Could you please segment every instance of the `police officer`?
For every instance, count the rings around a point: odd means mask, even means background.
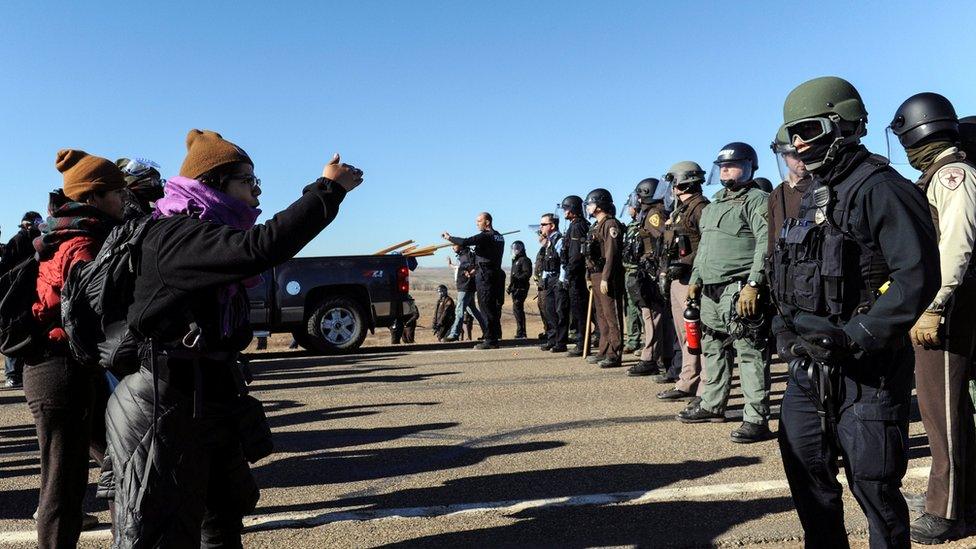
[[[702,213],[709,202],[702,194],[702,185],[705,181],[705,173],[696,162],[684,161],[672,165],[664,179],[670,184],[676,200],[676,206],[666,223],[663,241],[665,249],[662,259],[659,263],[661,273],[669,284],[671,314],[682,352],[682,368],[674,388],[657,393],[657,398],[664,400],[678,400],[700,396],[705,384],[701,383],[702,369],[701,355],[689,352],[685,335],[683,314],[687,300],[689,280],[701,237],[699,226]]]
[[[544,246],[541,271],[543,294],[543,300],[542,305],[549,323],[546,342],[541,346],[541,350],[556,353],[567,352],[569,312],[568,296],[565,288],[563,271],[560,258],[563,245],[563,238],[558,228],[558,219],[554,214],[546,213],[541,216],[540,225],[540,234],[546,238]]]
[[[536,287],[536,299],[540,317],[543,323],[543,331],[538,335],[538,339],[543,343],[548,342],[549,321],[545,311],[545,297],[542,276],[542,270],[547,238],[541,235],[541,228],[537,231],[539,247],[533,266],[533,275],[532,280]]]
[[[643,321],[641,317],[641,305],[643,298],[638,271],[643,244],[639,234],[638,216],[639,202],[636,192],[632,192],[627,201],[626,210],[630,220],[625,228],[622,251],[622,262],[625,274],[625,289],[624,298],[625,320],[624,330],[625,338],[623,350],[624,354],[637,352],[638,357],[643,350]]]
[[[666,301],[656,284],[657,278],[659,255],[668,213],[663,202],[669,187],[655,178],[648,178],[639,182],[635,190],[639,204],[639,211],[637,217],[638,235],[641,243],[638,261],[638,287],[636,292],[629,292],[641,299],[639,304],[644,327],[644,343],[639,361],[628,370],[628,374],[634,376],[655,375],[660,372],[665,347],[664,342],[673,334],[667,329],[668,323]]]
[[[583,341],[586,329],[588,300],[587,273],[584,246],[590,230],[590,224],[584,216],[582,197],[571,195],[563,199],[561,206],[565,218],[569,223],[564,235],[564,244],[561,250],[560,259],[565,271],[565,283],[570,309],[570,317],[575,325],[576,340],[574,348],[569,350],[568,356],[579,357],[583,356]]]
[[[523,339],[527,338],[526,329],[526,317],[524,309],[524,304],[528,294],[531,279],[533,272],[531,260],[526,256],[524,243],[516,239],[511,246],[512,258],[511,275],[507,293],[512,296],[513,306],[513,313],[516,323],[515,339]]]
[[[487,212],[480,212],[476,218],[476,225],[480,232],[468,238],[453,237],[447,232],[442,233],[442,237],[454,244],[462,246],[473,246],[476,259],[476,288],[479,306],[485,318],[484,340],[474,348],[484,350],[498,348],[501,335],[501,304],[503,296],[504,274],[501,265],[504,248],[504,237],[492,227],[492,215]]]
[[[588,194],[585,202],[587,214],[596,220],[588,235],[586,264],[593,293],[595,314],[600,333],[599,353],[587,359],[603,368],[610,368],[622,366],[622,331],[624,278],[621,251],[624,227],[615,216],[615,208],[611,194],[606,189],[598,188]]]
[[[707,379],[699,405],[679,413],[678,419],[684,423],[723,422],[732,382],[733,348],[739,360],[739,377],[745,403],[742,425],[731,433],[732,442],[749,443],[769,439],[769,366],[757,337],[742,328],[762,317],[758,294],[764,285],[763,271],[767,237],[767,194],[756,186],[753,178],[758,166],[757,152],[747,144],[736,141],[723,147],[714,163],[709,182],[720,182],[724,188],[715,195],[714,201],[704,208],[700,222],[702,237],[691,275],[688,293],[690,299],[701,299],[701,318],[703,325],[702,350]]]
[[[802,201],[799,218],[788,219],[781,230],[772,261],[775,274],[773,292],[779,313],[773,324],[779,355],[790,363],[790,376],[782,404],[779,441],[784,467],[808,547],[847,547],[840,484],[836,478],[840,454],[851,489],[868,520],[871,547],[910,547],[908,509],[899,488],[907,466],[908,426],[913,358],[908,331],[935,296],[940,284],[935,232],[923,194],[889,166],[885,158],[871,154],[859,141],[866,133],[867,113],[857,90],[844,79],[823,76],[801,84],[788,95],[784,105],[784,121],[776,140],[791,144],[813,179]]]
[[[937,232],[942,286],[910,332],[915,352],[916,391],[923,424],[929,439],[932,459],[924,514],[911,524],[911,540],[924,544],[941,543],[966,536],[965,511],[976,512],[976,443],[971,402],[967,393],[976,335],[976,321],[972,312],[976,306],[976,274],[971,259],[976,233],[976,165],[956,146],[960,139],[957,115],[950,101],[937,93],[921,93],[908,98],[896,112],[890,128],[905,149],[910,164],[922,173],[916,184],[925,194]]]

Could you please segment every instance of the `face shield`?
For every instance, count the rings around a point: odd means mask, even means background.
[[[641,207],[641,203],[638,195],[636,191],[629,194],[625,205],[626,211],[628,215],[632,219],[636,219],[637,213]]]
[[[589,202],[585,204],[585,209],[586,213],[589,218],[594,218],[597,207],[596,202]]]
[[[750,162],[743,160],[737,160],[718,163],[714,163],[706,184],[707,186],[716,188],[720,185],[729,188],[748,182],[752,179],[752,168]]]
[[[907,167],[910,166],[905,148],[901,143],[899,138],[894,132],[890,124],[885,130],[887,157],[891,165],[903,166]]]
[[[774,143],[772,148],[777,160],[777,165],[781,180],[786,182],[794,187],[800,186],[802,188],[805,182],[809,182],[810,178],[810,174],[802,160],[800,160],[792,146],[786,145],[779,143]]]

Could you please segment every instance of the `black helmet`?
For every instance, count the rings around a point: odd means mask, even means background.
[[[576,195],[571,195],[563,198],[561,205],[562,210],[570,212],[578,216],[583,216],[583,199]]]
[[[43,218],[38,212],[34,211],[27,211],[23,216],[21,222],[23,223],[28,222],[36,225],[42,222]]]
[[[659,180],[655,178],[646,178],[639,182],[635,190],[637,197],[641,204],[647,205],[663,201],[663,196],[658,196],[658,188],[660,184]]]
[[[753,174],[758,170],[758,156],[754,148],[746,143],[738,142],[734,142],[728,144],[722,148],[714,162],[717,165],[723,163],[735,161],[742,161],[750,164]]]
[[[768,193],[772,193],[773,187],[772,182],[766,178],[762,177],[754,178],[754,181],[759,189],[764,191]]]
[[[898,138],[902,146],[906,148],[915,147],[919,142],[936,133],[947,132],[953,141],[958,140],[959,136],[959,121],[953,106],[949,100],[943,96],[932,92],[924,92],[912,96],[903,102],[897,110],[889,127]]]
[[[751,181],[758,168],[758,156],[754,148],[743,142],[734,142],[726,145],[720,150],[715,161],[708,179],[707,185],[721,184],[729,188]],[[723,180],[721,175],[722,165],[737,164],[743,173],[734,180]]]
[[[525,252],[525,246],[523,242],[518,240],[512,242],[511,247],[514,252],[524,254]]]
[[[608,190],[602,188],[598,188],[589,192],[585,200],[585,204],[588,205],[593,204],[602,211],[612,214],[615,213],[615,209],[612,196]]]

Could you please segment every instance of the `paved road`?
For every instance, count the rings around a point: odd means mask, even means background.
[[[645,378],[628,378],[623,370],[600,370],[577,359],[557,358],[528,346],[490,351],[453,350],[394,352],[342,357],[280,357],[256,362],[255,394],[265,402],[276,437],[277,452],[254,468],[263,494],[255,515],[247,520],[246,547],[294,547],[615,546],[800,545],[801,535],[781,470],[776,441],[744,446],[730,443],[728,433],[741,419],[741,398],[734,388],[728,423],[685,426],[672,419],[682,405],[657,401],[653,395],[662,387]],[[30,547],[38,470],[33,425],[20,391],[1,391],[0,408],[0,544]],[[928,464],[928,448],[917,421],[912,426],[912,460],[905,490],[922,491]],[[866,544],[865,524],[853,500],[848,497],[848,527],[856,546]],[[82,546],[107,547],[106,530],[85,533]],[[786,376],[783,366],[774,367],[774,403],[780,400]],[[976,537],[953,545],[974,547]],[[108,513],[91,501],[103,521]]]

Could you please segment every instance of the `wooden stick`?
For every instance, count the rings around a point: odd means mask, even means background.
[[[418,248],[418,246],[414,245],[408,247],[401,250],[401,254],[407,254]]]
[[[384,255],[397,249],[414,243],[414,240],[407,240],[398,244],[384,248],[380,250],[372,255]]]
[[[589,292],[587,315],[584,334],[583,351],[583,358],[587,358],[589,355],[589,346],[591,331],[591,326],[593,305],[594,293],[593,288],[591,285]],[[603,337],[602,333],[600,337]]]

